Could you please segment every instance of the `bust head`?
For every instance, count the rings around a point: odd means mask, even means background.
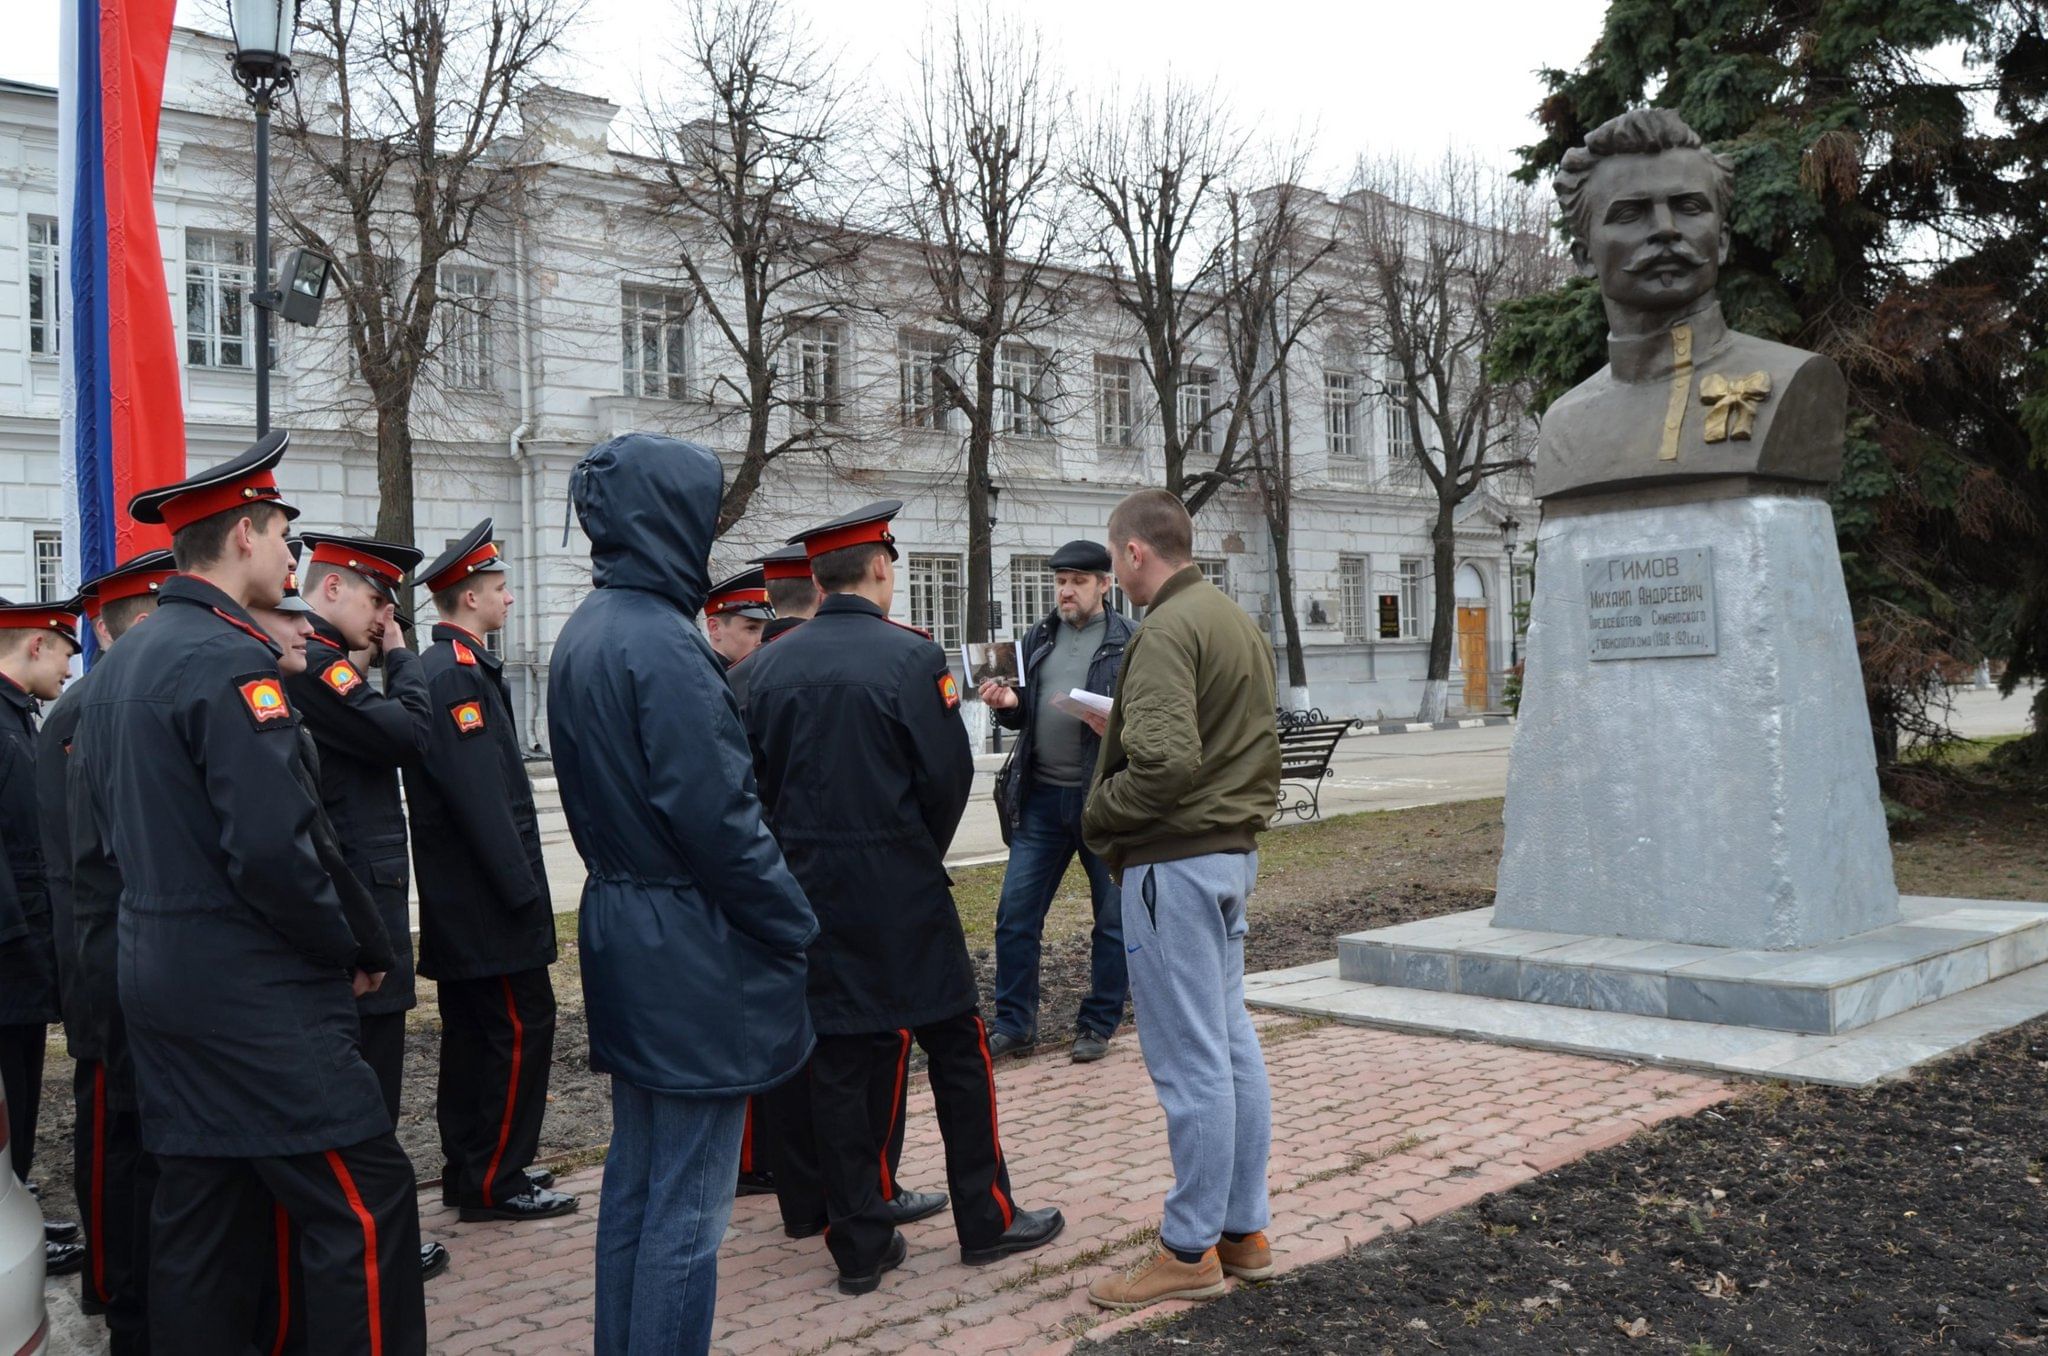
[[[1712,293],[1731,244],[1728,221],[1733,199],[1733,163],[1705,147],[1697,134],[1669,109],[1635,109],[1598,126],[1565,155],[1553,186],[1573,233],[1572,255],[1581,274],[1597,278],[1616,333],[1638,332],[1671,323]]]

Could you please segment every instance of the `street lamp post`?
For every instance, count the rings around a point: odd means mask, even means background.
[[[991,482],[987,490],[988,513],[987,518],[991,557],[990,580],[991,593],[988,602],[989,627],[986,639],[994,643],[1000,629],[1000,602],[996,596],[992,558],[1000,489]],[[992,752],[1003,752],[1002,727],[995,721],[992,710],[989,716]]]
[[[1511,606],[1509,611],[1511,656],[1510,669],[1519,663],[1518,649],[1520,622],[1517,612],[1520,606],[1518,578],[1514,555],[1517,544],[1520,522],[1510,513],[1501,523],[1501,530],[1509,571],[1509,593]]]
[[[234,76],[256,113],[256,198],[254,280],[252,295],[256,373],[256,431],[259,438],[270,430],[270,312],[278,301],[270,279],[269,236],[269,120],[273,101],[294,79],[291,54],[299,0],[230,0],[230,17],[234,46],[229,58]]]

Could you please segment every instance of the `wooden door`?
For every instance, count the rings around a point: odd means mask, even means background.
[[[1457,634],[1460,662],[1464,675],[1463,705],[1469,710],[1484,710],[1488,706],[1489,690],[1489,676],[1487,650],[1487,609],[1483,606],[1472,607],[1460,606],[1457,610]]]

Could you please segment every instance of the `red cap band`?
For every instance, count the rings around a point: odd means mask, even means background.
[[[311,557],[311,562],[338,566],[352,570],[394,587],[403,581],[403,571],[388,561],[337,543],[321,542],[314,547]]]
[[[766,588],[731,590],[713,595],[707,604],[707,612],[714,613],[735,610],[748,606],[766,606],[770,600]]]
[[[159,508],[164,524],[173,534],[202,519],[259,501],[281,499],[281,494],[270,471],[266,470],[229,483],[182,493],[164,501]]]
[[[154,593],[175,574],[174,570],[142,571],[116,576],[99,584],[84,601],[88,618],[96,618],[106,604],[123,599]]]
[[[808,558],[801,560],[768,560],[762,563],[766,581],[795,580],[799,579],[810,580],[812,576]]]
[[[78,615],[68,611],[32,606],[0,607],[0,629],[13,630],[53,630],[77,645]]]
[[[803,543],[809,559],[813,560],[822,555],[839,549],[871,543],[893,545],[895,540],[889,529],[889,520],[879,519],[825,532],[805,539]]]
[[[499,559],[500,554],[495,543],[487,541],[426,582],[429,591],[437,593],[460,582],[484,566]]]

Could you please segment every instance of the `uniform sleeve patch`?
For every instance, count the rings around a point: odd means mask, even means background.
[[[345,659],[338,659],[329,665],[322,673],[323,680],[330,689],[339,695],[345,696],[362,686],[364,681],[360,673],[351,662]]]
[[[952,673],[949,671],[940,675],[937,681],[939,694],[949,711],[957,710],[961,704],[961,698],[957,681]]]
[[[236,685],[246,710],[257,729],[290,727],[292,713],[288,705],[280,677],[258,674],[236,678]]]
[[[485,728],[484,712],[480,701],[473,699],[455,703],[448,709],[459,737],[481,734]]]
[[[458,664],[469,666],[475,666],[478,662],[474,653],[467,645],[460,641],[451,641],[454,657]]]

